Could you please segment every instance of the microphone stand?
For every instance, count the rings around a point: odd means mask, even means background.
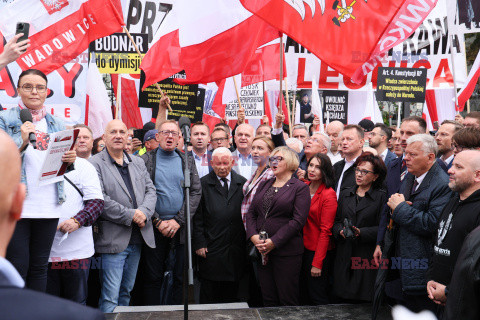
[[[188,145],[190,141],[190,132],[189,128],[182,128],[182,133],[184,137],[184,182],[183,184],[185,200],[184,204],[185,206],[185,219],[186,221],[185,244],[188,248],[184,248],[184,275],[183,279],[184,301],[184,319],[188,320],[188,301],[189,295],[188,293],[189,285],[193,285],[193,276],[192,257],[191,234],[190,202],[190,196],[189,196],[191,184],[190,173],[188,158]]]

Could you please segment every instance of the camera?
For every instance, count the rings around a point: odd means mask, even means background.
[[[354,239],[356,238],[355,233],[352,227],[353,227],[351,220],[347,218],[345,218],[344,221],[344,225],[343,232],[345,239]]]

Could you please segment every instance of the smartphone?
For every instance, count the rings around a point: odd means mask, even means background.
[[[16,34],[23,33],[23,35],[19,38],[17,42],[20,42],[24,40],[27,40],[29,36],[29,32],[30,24],[25,22],[18,22],[16,26]]]

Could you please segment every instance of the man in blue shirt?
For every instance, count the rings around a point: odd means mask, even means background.
[[[153,249],[145,246],[142,253],[145,268],[143,290],[143,304],[148,305],[160,305],[162,299],[165,304],[182,304],[182,285],[184,250],[184,223],[185,225],[183,184],[184,178],[184,153],[175,148],[181,135],[177,124],[174,120],[168,120],[159,125],[159,131],[156,137],[160,146],[142,156],[145,162],[148,171],[156,189],[157,199],[153,221],[156,248]],[[192,215],[196,210],[201,198],[201,187],[193,156],[188,156],[189,167],[191,174],[190,203],[190,214]],[[160,295],[165,267],[171,250],[175,250],[175,262],[173,272],[173,285],[172,296],[161,299]]]

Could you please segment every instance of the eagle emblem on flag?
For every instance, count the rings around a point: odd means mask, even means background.
[[[68,0],[40,0],[43,5],[47,11],[50,15],[61,10],[65,7],[69,5]]]
[[[356,18],[353,13],[353,7],[357,0],[352,0],[347,6],[347,0],[335,0],[332,5],[332,9],[336,11],[338,15],[332,18],[333,23],[339,27],[349,19],[355,20]],[[315,14],[316,8],[316,1],[318,2],[322,15],[325,13],[325,0],[284,0],[288,4],[298,12],[304,21],[306,14],[306,8],[305,4],[309,6],[312,13],[312,19]],[[363,0],[366,2],[369,0]]]

